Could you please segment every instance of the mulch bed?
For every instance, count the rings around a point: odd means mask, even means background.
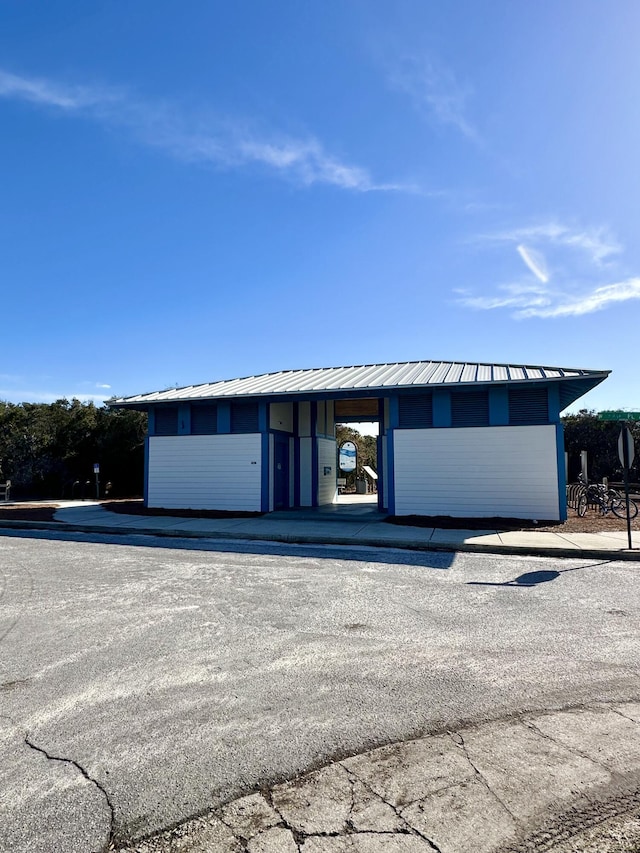
[[[168,516],[186,518],[248,518],[259,517],[264,514],[260,512],[240,511],[206,510],[151,508],[145,507],[141,500],[120,500],[108,501],[101,504],[105,509],[117,513],[145,516]]]
[[[595,533],[627,530],[627,521],[610,514],[603,516],[590,510],[584,517],[578,517],[574,510],[568,509],[568,519],[564,522],[545,520],[536,521],[511,518],[492,517],[482,518],[457,518],[449,516],[415,516],[389,517],[385,522],[402,526],[410,526],[426,528],[482,530],[492,530],[507,531],[528,530],[549,531],[559,533]],[[632,531],[640,531],[640,512],[631,523]]]
[[[0,519],[31,521],[54,521],[54,515],[58,507],[54,505],[43,505],[42,504],[32,506],[0,507]]]

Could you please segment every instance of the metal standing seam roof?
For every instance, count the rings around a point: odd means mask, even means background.
[[[386,391],[392,389],[499,383],[523,383],[556,380],[591,380],[591,387],[604,380],[610,371],[521,365],[434,361],[419,361],[394,363],[281,371],[248,377],[182,387],[110,400],[112,406],[143,406],[148,403],[177,402],[229,398],[331,393]]]

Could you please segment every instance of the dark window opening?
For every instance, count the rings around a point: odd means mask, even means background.
[[[489,425],[489,405],[488,390],[478,391],[456,391],[451,393],[451,404],[452,426],[457,427],[476,427]]]
[[[155,435],[177,435],[178,431],[178,407],[156,407],[155,412]]]
[[[259,431],[258,403],[231,403],[231,433],[255,433]]]
[[[193,405],[191,409],[191,433],[195,435],[208,435],[217,433],[217,407],[214,405]]]
[[[433,426],[433,415],[432,394],[409,396],[399,398],[399,428],[429,428]]]
[[[548,393],[546,388],[530,388],[526,389],[509,389],[509,423],[513,425],[520,425],[545,424],[549,422],[548,403]]]

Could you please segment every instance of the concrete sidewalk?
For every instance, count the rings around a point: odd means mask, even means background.
[[[635,850],[640,839],[640,704],[628,703],[520,716],[450,731],[383,747],[334,763],[296,779],[249,794],[173,830],[125,848],[126,853],[205,853],[461,853],[578,853],[618,853]]]
[[[254,518],[201,519],[164,516],[125,515],[110,511],[97,503],[84,502],[80,503],[67,502],[56,511],[55,522],[0,521],[0,527],[59,529],[115,534],[132,533],[163,536],[222,539],[273,541],[291,543],[363,546],[423,550],[440,550],[622,560],[640,560],[640,534],[634,532],[633,549],[629,551],[626,531],[598,533],[561,533],[531,530],[511,531],[422,528],[388,524],[377,514],[354,516],[347,519],[337,516],[333,518],[313,514],[276,513]]]

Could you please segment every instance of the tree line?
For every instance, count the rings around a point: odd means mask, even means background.
[[[588,451],[588,477],[591,482],[600,481],[605,477],[618,482],[623,480],[623,470],[618,454],[618,440],[622,422],[601,420],[595,411],[583,409],[576,414],[566,416],[562,418],[565,440],[565,449],[569,457],[569,482],[575,481],[580,470],[580,451]],[[640,422],[630,422],[628,425],[632,434],[636,450],[635,460],[630,470],[630,480],[637,483],[640,479]]]
[[[147,427],[146,413],[101,407],[75,400],[60,399],[50,404],[0,402],[0,482],[11,480],[11,499],[54,499],[95,496],[94,464],[100,464],[101,497],[109,482],[111,496],[142,495],[144,471],[144,443]]]

